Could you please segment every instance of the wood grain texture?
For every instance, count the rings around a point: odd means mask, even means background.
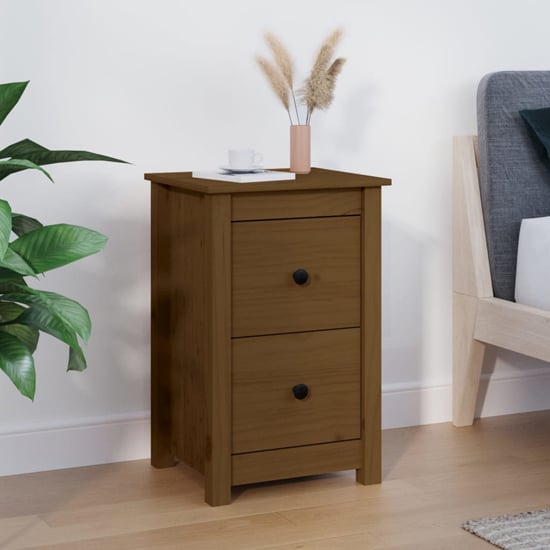
[[[485,344],[474,339],[479,298],[453,292],[453,422],[455,426],[467,426],[473,423],[481,374],[485,351]]]
[[[207,221],[206,226],[207,297],[207,324],[205,328],[207,335],[207,358],[205,380],[205,402],[207,417],[205,464],[205,483],[206,501],[214,506],[230,503],[231,499],[231,199],[229,195],[217,195],[206,198]]]
[[[244,193],[235,195],[232,202],[232,221],[264,220],[328,216],[360,215],[361,211],[361,189],[350,189],[338,190],[330,189],[322,191],[297,191],[253,193]]]
[[[231,486],[246,478],[244,466],[250,464],[255,479],[272,479],[331,471],[344,467],[359,469],[358,479],[367,484],[380,479],[380,187],[390,180],[316,169],[292,186],[253,186],[258,193],[244,193],[244,187],[190,179],[188,174],[154,175],[152,202],[152,457],[153,464],[167,467],[179,459],[204,475],[206,501],[214,506],[231,502]],[[307,383],[312,393],[303,401],[293,398],[292,387]],[[308,270],[309,280],[302,286],[293,281],[293,272],[300,268]]]
[[[206,499],[213,504],[227,504],[230,500],[230,420],[231,342],[230,333],[231,311],[231,261],[230,248],[231,244],[230,197],[226,195],[206,196],[153,184],[154,193],[163,197],[160,205],[157,197],[152,222],[156,243],[152,257],[153,289],[152,402],[158,408],[152,414],[152,439],[155,447],[170,449],[171,454],[165,454],[162,462],[153,457],[153,465],[172,465],[178,458],[205,475]]]
[[[232,455],[233,485],[240,485],[269,480],[275,480],[330,472],[355,468],[360,464],[361,450],[359,440],[351,440],[312,445]]]
[[[493,293],[489,264],[477,169],[476,150],[477,142],[475,136],[460,136],[454,138],[453,143],[453,290],[460,293],[478,297],[492,297]]]
[[[383,431],[383,484],[366,486],[356,484],[353,471],[235,487],[233,505],[213,508],[203,504],[203,477],[183,463],[168,469],[151,468],[147,460],[37,473],[0,478],[0,547],[9,550],[36,548],[62,550],[77,550],[158,548],[165,549],[268,549],[287,550],[301,548],[312,550],[490,550],[495,548],[461,529],[460,524],[469,519],[548,507],[550,484],[548,471],[550,411],[479,419],[473,426],[457,430],[447,423]]]
[[[477,340],[545,361],[550,362],[550,311],[546,311],[536,308],[496,298],[479,299],[474,338]]]
[[[361,389],[361,432],[362,460],[356,474],[358,481],[364,484],[381,483],[381,307],[381,188],[363,189],[361,225]]]
[[[232,278],[233,321],[232,332],[233,337],[360,326],[360,216],[342,217],[233,223],[233,255]],[[297,285],[293,279],[293,273],[300,268],[308,271],[310,278],[305,285]]]
[[[205,243],[205,222],[207,213],[205,198],[199,195],[171,190],[169,199],[170,213],[157,220],[156,224],[161,225],[171,218],[171,233],[169,239],[171,246],[173,260],[170,273],[172,289],[171,325],[170,329],[171,347],[170,361],[173,366],[174,373],[172,389],[174,396],[173,416],[175,420],[174,429],[177,445],[177,456],[199,471],[204,473],[207,421],[207,413],[205,401],[205,368],[207,364],[207,333],[205,328],[208,317],[207,312],[206,264],[203,260]]]
[[[170,320],[172,297],[172,287],[170,277],[170,267],[171,257],[169,244],[172,229],[169,223],[160,224],[152,223],[151,230],[151,434],[151,461],[153,465],[160,468],[174,465],[176,461],[176,454],[174,438],[174,427],[172,410],[174,398],[173,386],[174,366],[170,359],[171,353]],[[151,218],[156,221],[161,214],[168,211],[169,189],[160,185],[151,185]]]
[[[151,173],[145,174],[145,179],[179,189],[207,194],[216,194],[251,193],[269,191],[282,191],[348,188],[376,187],[392,184],[390,179],[318,168],[312,168],[310,174],[304,175],[297,175],[295,180],[264,182],[257,182],[250,184],[233,183],[221,181],[197,179],[192,177],[190,172],[158,173]]]
[[[477,158],[477,138],[473,136],[458,136],[453,139],[453,331],[453,423],[457,426],[471,425],[473,421],[485,348],[483,344],[473,339],[479,298],[492,297],[493,293],[478,177]]]
[[[239,453],[359,438],[360,418],[360,330],[355,328],[234,339],[233,344],[233,429],[232,453]],[[307,384],[310,394],[303,401],[295,398],[291,388],[298,384]]]
[[[460,136],[453,139],[453,291],[453,423],[458,426],[470,425],[473,421],[484,351],[486,343],[550,362],[550,312],[494,298],[491,280],[477,169],[477,138],[473,136]]]

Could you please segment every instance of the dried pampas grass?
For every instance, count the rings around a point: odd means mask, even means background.
[[[294,65],[290,54],[281,42],[274,34],[267,32],[264,37],[273,54],[275,62],[288,85],[288,87],[293,99],[296,114],[298,122],[300,125],[300,120],[293,87],[294,83]]]
[[[267,32],[264,37],[273,54],[276,64],[279,68],[287,83],[289,88],[293,89],[293,63],[290,55],[286,49],[277,37],[271,33]]]
[[[329,107],[333,100],[335,86],[337,77],[340,73],[346,60],[342,58],[338,58],[331,62],[336,48],[343,33],[341,29],[336,29],[323,42],[316,56],[310,75],[306,80],[303,87],[299,92],[301,98],[307,107],[306,125],[310,123],[311,114],[316,109],[325,109]],[[271,33],[265,33],[264,37],[274,57],[274,63],[258,55],[256,59],[261,69],[267,77],[272,88],[283,104],[288,114],[291,124],[292,120],[289,98],[292,94],[297,120],[300,125],[300,119],[294,89],[294,68],[291,56],[278,38]]]
[[[290,120],[292,125],[292,120],[290,116],[289,103],[289,89],[286,80],[279,70],[269,61],[265,57],[257,56],[256,61],[266,76],[273,90],[282,103],[289,115]]]
[[[322,44],[316,57],[311,73],[300,92],[303,99],[307,106],[307,116],[306,123],[309,123],[312,112],[316,109],[325,109],[329,107],[332,102],[336,82],[336,78],[341,71],[346,59],[338,58],[329,66],[336,47],[341,39],[342,33],[342,29],[337,29],[330,34]]]

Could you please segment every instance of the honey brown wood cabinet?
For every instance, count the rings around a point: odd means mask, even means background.
[[[192,178],[190,173],[161,173],[144,175],[152,184],[152,367],[152,465],[164,468],[182,460],[204,474],[206,501],[214,506],[231,502],[231,486],[356,468],[358,482],[368,484],[381,482],[381,293],[381,186],[391,184],[389,179],[313,168],[309,175],[298,175],[295,181],[238,184]]]

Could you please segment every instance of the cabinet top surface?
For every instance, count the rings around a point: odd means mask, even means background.
[[[190,172],[156,173],[146,173],[144,177],[153,183],[165,185],[183,190],[207,194],[219,194],[248,192],[329,189],[360,188],[365,187],[378,187],[392,184],[390,179],[346,172],[316,168],[312,168],[310,175],[297,174],[295,180],[272,181],[247,183],[239,183],[193,178]]]

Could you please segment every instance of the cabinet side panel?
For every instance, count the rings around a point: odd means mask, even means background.
[[[205,364],[205,386],[207,419],[206,428],[205,481],[206,501],[212,505],[230,504],[231,498],[231,195],[215,195],[206,198],[207,210],[206,237],[207,287],[207,360]]]
[[[170,277],[171,269],[170,265],[171,259],[170,249],[171,235],[169,188],[152,182],[151,189],[151,463],[156,467],[167,467],[175,464],[175,430],[173,414],[173,364],[171,359],[170,316],[172,305],[172,289]]]
[[[361,345],[362,402],[361,435],[363,457],[361,468],[357,470],[357,480],[364,484],[381,483],[381,188],[364,188],[363,193],[363,202],[361,232],[362,251],[361,262],[361,328],[362,332]]]
[[[171,281],[173,292],[173,301],[170,336],[172,344],[172,363],[175,367],[174,400],[174,410],[177,456],[195,469],[204,472],[204,461],[206,440],[205,370],[207,362],[207,324],[206,283],[205,232],[206,206],[204,196],[188,192],[174,191],[171,197],[171,212],[174,222],[172,226],[172,252]]]

